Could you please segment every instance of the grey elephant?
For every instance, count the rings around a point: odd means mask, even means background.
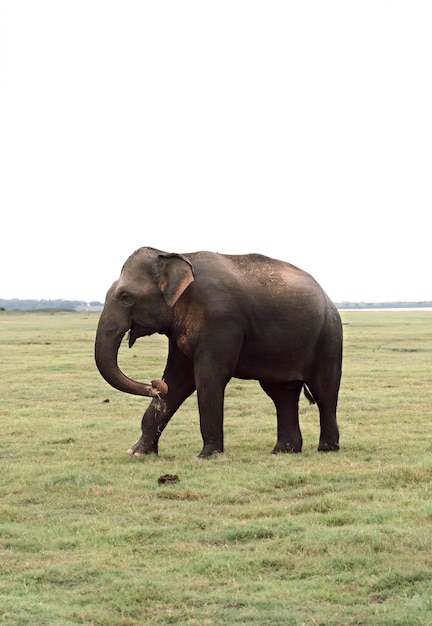
[[[320,419],[319,451],[339,450],[339,433],[336,416],[342,361],[342,326],[338,311],[325,292],[311,276],[293,265],[257,254],[231,255],[203,252],[184,254],[168,253],[145,247],[134,252],[124,264],[120,276],[109,289],[97,329],[95,344],[95,360],[100,373],[109,384],[121,391],[153,398],[143,416],[141,437],[128,453],[132,455],[157,453],[160,435],[180,405],[196,390],[203,447],[199,457],[206,457],[224,450],[223,425],[225,387],[231,378],[256,379],[275,404],[277,421],[277,442],[272,452],[300,452],[302,448],[298,403],[302,387],[311,402],[317,402]],[[120,370],[117,359],[120,343],[128,330],[130,348],[139,337],[160,333],[169,337],[169,352],[162,379],[146,384],[130,379]]]

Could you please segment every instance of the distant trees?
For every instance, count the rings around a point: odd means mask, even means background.
[[[335,303],[338,309],[378,309],[385,308],[389,309],[414,308],[432,308],[432,301],[398,301],[396,302],[380,302],[382,303],[374,302],[339,302]]]
[[[38,300],[26,299],[28,300],[12,299],[8,300],[0,298],[0,311],[15,310],[47,310],[94,311],[100,311],[103,307],[103,303],[96,301],[89,302],[72,300]],[[432,308],[432,301],[411,302],[403,301],[398,302],[384,302],[380,303],[374,302],[339,302],[335,303],[338,309],[357,309],[402,308]]]
[[[103,308],[103,304],[97,301],[95,301],[88,303],[84,301],[60,300],[62,299],[52,300],[12,299],[8,300],[4,299],[0,299],[0,310],[54,310],[52,309],[60,310],[83,311],[100,310]]]

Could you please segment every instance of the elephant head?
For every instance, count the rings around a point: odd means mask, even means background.
[[[137,338],[155,333],[163,333],[168,331],[172,319],[174,306],[180,297],[194,279],[192,267],[189,261],[182,255],[164,253],[151,248],[140,248],[124,264],[119,278],[109,289],[97,329],[95,344],[95,358],[98,369],[104,379],[112,386],[121,391],[135,395],[148,396],[165,395],[169,389],[163,380],[156,380],[149,384],[134,381],[123,373],[118,364],[118,351],[125,333],[129,331],[129,347],[133,346]]]

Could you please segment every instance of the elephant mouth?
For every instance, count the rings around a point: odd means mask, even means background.
[[[146,334],[145,330],[140,326],[134,322],[132,322],[129,332],[128,343],[129,348],[132,348],[138,338],[145,336]]]

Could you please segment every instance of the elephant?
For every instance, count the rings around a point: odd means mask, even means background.
[[[223,421],[225,388],[231,378],[256,380],[275,405],[277,422],[277,442],[272,452],[301,452],[303,443],[299,422],[299,399],[302,389],[310,402],[318,405],[320,421],[319,451],[335,451],[339,449],[339,432],[336,414],[342,367],[342,323],[335,305],[311,275],[291,264],[258,254],[232,255],[204,251],[184,254],[168,253],[146,246],[135,251],[124,264],[119,277],[110,288],[97,326],[95,342],[95,361],[100,374],[111,386],[123,392],[152,398],[142,418],[140,439],[127,451],[130,456],[157,453],[160,435],[181,404],[196,390],[203,447],[198,457],[204,458],[224,451]],[[122,339],[129,330],[129,348],[138,338],[158,333],[168,337],[168,356],[162,379],[144,383],[133,380],[121,371],[118,362],[118,352]]]

